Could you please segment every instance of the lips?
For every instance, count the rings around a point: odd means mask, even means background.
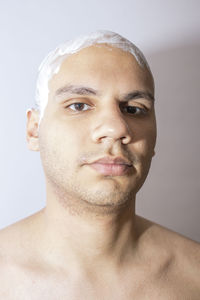
[[[114,158],[108,157],[103,157],[105,158],[101,158],[89,164],[88,165],[99,173],[106,176],[122,176],[127,174],[130,170],[132,166],[132,164],[127,160],[123,158],[119,157]]]
[[[95,161],[94,162],[94,163],[107,164],[113,164],[124,165],[131,166],[131,162],[130,162],[123,158],[119,157],[113,158],[108,157],[104,157]]]

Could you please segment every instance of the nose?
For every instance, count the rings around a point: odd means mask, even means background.
[[[131,132],[129,126],[120,110],[115,108],[116,109],[110,109],[109,111],[108,106],[106,112],[101,113],[97,118],[96,116],[96,120],[93,124],[92,139],[95,143],[100,143],[108,139],[112,139],[115,141],[119,141],[120,139],[122,144],[128,144],[131,142],[132,138]]]

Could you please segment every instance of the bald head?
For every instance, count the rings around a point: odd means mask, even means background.
[[[49,82],[53,76],[58,73],[61,67],[63,62],[70,56],[75,54],[86,48],[87,49],[93,45],[97,48],[102,47],[109,49],[112,53],[114,55],[113,47],[121,50],[121,52],[128,53],[132,55],[139,66],[144,70],[146,74],[148,73],[150,78],[153,84],[153,78],[150,69],[146,60],[144,56],[140,50],[132,43],[123,37],[113,32],[105,31],[98,31],[89,35],[81,37],[63,44],[58,47],[53,51],[49,53],[42,63],[40,67],[39,72],[37,83],[36,96],[36,102],[37,108],[40,112],[40,122],[42,118],[47,104],[49,99]],[[102,54],[102,64],[105,57]]]

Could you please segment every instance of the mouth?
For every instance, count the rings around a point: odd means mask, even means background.
[[[105,176],[123,176],[129,173],[130,171],[133,167],[131,163],[125,159],[120,157],[112,158],[108,157],[104,157],[104,158],[99,159],[89,164],[88,165],[99,173]]]

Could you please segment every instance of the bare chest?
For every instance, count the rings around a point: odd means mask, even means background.
[[[52,276],[48,274],[43,274],[39,276],[10,270],[11,274],[0,275],[0,299],[9,300],[71,300],[85,299],[86,300],[108,300],[112,299],[119,300],[148,299],[161,300],[180,300],[200,300],[200,290],[198,291],[192,286],[185,282],[175,278],[163,278],[162,280],[158,278],[144,277],[143,280],[140,278],[131,278],[129,277],[119,283],[113,282],[102,281],[97,284],[85,280],[83,281],[75,281],[56,274]]]

